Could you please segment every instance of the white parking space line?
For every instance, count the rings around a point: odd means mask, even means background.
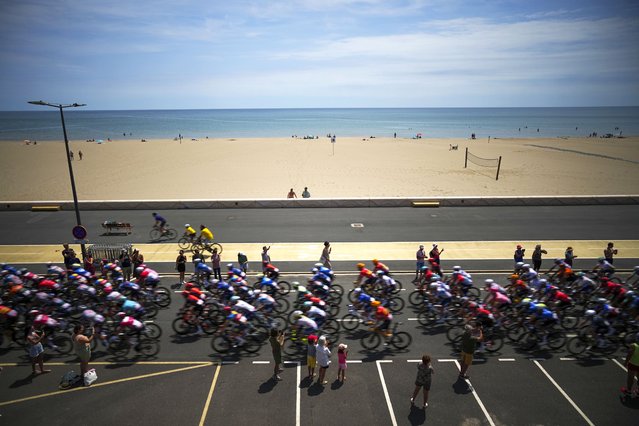
[[[472,385],[472,383],[470,387],[472,393],[485,416],[488,422],[491,426],[495,426],[495,424],[489,413],[487,411],[483,403],[479,397],[479,396]],[[461,372],[461,368],[459,362],[455,359],[454,362],[458,370]],[[470,383],[470,380],[467,381]]]
[[[388,362],[388,361],[393,362],[389,360],[377,360],[376,363],[383,390],[387,405],[391,419],[391,423],[393,426],[397,426],[397,423],[392,405],[387,388],[382,370],[381,363]]]
[[[406,361],[409,363],[418,363],[422,361],[421,359],[416,359],[412,360],[410,359]]]
[[[573,407],[582,417],[586,422],[589,426],[594,426],[594,424],[586,415],[576,404],[550,375],[541,365],[537,360],[532,360],[537,366],[544,374],[550,381]]]
[[[347,360],[346,362],[347,364],[354,363],[362,363],[362,360]]]
[[[301,395],[301,384],[300,386],[301,378],[301,361],[284,361],[284,364],[292,364],[296,365],[297,384],[296,387],[296,407],[295,414],[296,418],[295,425],[300,426],[301,422],[300,421],[300,417]]]
[[[499,358],[498,361],[503,362],[513,362],[517,360],[514,358]]]
[[[574,361],[577,359],[573,357],[562,357],[561,356],[560,361]]]
[[[252,364],[270,364],[270,361],[252,361]]]
[[[457,362],[457,360],[455,359],[438,359],[438,362]]]
[[[625,366],[615,359],[613,357],[612,361],[616,362],[614,363],[616,364],[627,373],[628,370],[627,369]]]

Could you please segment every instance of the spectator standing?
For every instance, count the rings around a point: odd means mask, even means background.
[[[330,256],[332,249],[330,245],[330,242],[326,241],[324,243],[324,248],[323,250],[320,258],[320,262],[327,268],[332,269],[331,263],[330,260]]]
[[[64,263],[67,270],[71,269],[71,265],[73,264],[73,259],[75,256],[74,250],[69,248],[69,244],[63,244],[63,249],[61,253],[62,254]]]
[[[292,187],[287,195],[287,198],[291,199],[294,198],[298,198],[296,194],[293,189]]]
[[[422,357],[422,362],[417,367],[417,376],[415,380],[415,388],[411,400],[411,405],[414,405],[414,401],[420,391],[423,387],[423,407],[424,409],[428,407],[428,398],[434,372],[434,370],[431,364],[431,357],[425,353]]]
[[[192,258],[192,262],[194,265],[195,266],[200,263],[205,261],[205,258],[203,254],[198,250],[194,250]]]
[[[535,271],[539,272],[542,262],[542,254],[547,254],[547,251],[543,249],[542,248],[540,244],[537,244],[532,254],[533,268]]]
[[[80,162],[83,158],[83,154],[81,150],[78,152],[79,158]]]
[[[94,259],[91,251],[87,251],[87,256],[84,261],[84,269],[86,270],[93,275],[95,275],[96,271],[95,265],[95,261]]]
[[[418,250],[416,253],[416,269],[415,282],[418,278],[422,267],[425,266],[425,262],[426,254],[423,245],[420,245]]]
[[[123,272],[124,278],[128,282],[131,278],[133,270],[133,263],[131,257],[126,249],[122,249],[121,253],[118,259]]]
[[[317,340],[317,336],[313,335],[309,335],[307,342],[307,360],[308,374],[308,378],[312,379],[314,377],[316,365]]]
[[[212,266],[214,275],[214,279],[222,280],[221,269],[221,257],[219,253],[217,248],[214,248],[211,257]]]
[[[339,343],[337,357],[338,355],[338,373],[337,380],[343,382],[344,382],[345,378],[345,373],[347,366],[348,346],[344,343],[340,344]]]
[[[69,156],[72,161],[74,160],[74,155],[73,151],[69,151]]]
[[[579,257],[575,255],[574,256],[573,247],[570,246],[566,248],[564,260],[571,268],[573,266],[573,262],[575,258]]]
[[[461,342],[461,365],[459,377],[463,379],[468,379],[469,377],[467,374],[468,369],[472,363],[474,354],[478,343],[482,340],[483,336],[481,329],[470,324],[466,324],[464,333]]]
[[[627,369],[627,382],[626,386],[623,390],[627,395],[631,395],[632,393],[635,376],[637,378],[639,387],[639,332],[636,336],[636,341],[630,346],[625,362]]]
[[[613,242],[609,242],[607,245],[606,249],[603,250],[605,260],[612,265],[613,263],[613,256],[618,254],[618,250],[614,249],[614,245]]]
[[[325,379],[326,372],[330,365],[331,361],[330,359],[331,353],[330,349],[328,347],[328,342],[326,336],[322,335],[319,339],[316,354],[317,363],[319,366],[319,371],[318,384],[324,385],[328,383]]]
[[[247,256],[243,252],[239,252],[238,255],[238,261],[240,268],[244,272],[246,273],[248,270],[248,260]]]
[[[270,333],[269,342],[271,346],[274,359],[274,370],[273,379],[278,381],[282,379],[279,375],[283,370],[279,367],[282,363],[282,348],[284,341],[284,335],[283,331],[273,328]]]
[[[176,259],[176,270],[178,271],[179,275],[179,284],[175,287],[179,287],[178,288],[185,283],[185,276],[187,257],[184,253],[184,250],[179,250],[179,253]]]
[[[514,260],[515,264],[519,262],[523,262],[524,260],[525,250],[521,245],[517,245],[514,254]]]
[[[310,198],[311,196],[310,192],[309,192],[307,187],[305,187],[303,192],[302,193],[302,197],[305,198]]]
[[[91,343],[95,336],[92,332],[90,336],[85,336],[85,326],[79,324],[74,327],[73,337],[72,337],[74,350],[80,361],[80,374],[83,379],[85,374],[89,370],[88,366],[91,356]]]
[[[439,250],[437,244],[433,244],[431,250],[429,254],[429,258],[432,258],[434,262],[438,264],[439,265],[441,265],[440,258],[441,255],[444,251],[444,249]]]
[[[140,253],[138,249],[134,249],[132,254],[131,257],[135,268],[139,267],[140,265],[144,263],[144,257],[142,253]]]
[[[27,350],[28,350],[32,365],[32,374],[34,375],[51,372],[51,370],[45,370],[43,364],[44,349],[41,342],[46,337],[41,324],[34,324],[27,337]],[[36,364],[38,364],[40,368],[39,373],[36,369]]]
[[[266,265],[270,264],[271,262],[270,256],[268,253],[269,249],[270,251],[270,246],[263,246],[261,254],[262,268],[262,272],[265,273],[266,269]]]

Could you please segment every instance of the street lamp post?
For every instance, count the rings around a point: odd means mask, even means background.
[[[30,104],[53,107],[59,109],[60,113],[64,137],[65,146],[72,191],[77,225],[81,226],[81,221],[77,195],[74,176],[69,147],[69,143],[67,135],[63,111],[64,108],[79,107],[85,106],[85,104],[80,104],[76,103],[70,104],[57,104],[49,103],[39,100],[41,101],[29,101]],[[85,244],[81,242],[81,250],[83,261],[86,257],[86,251]]]

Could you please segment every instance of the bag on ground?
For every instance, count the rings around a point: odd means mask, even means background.
[[[69,389],[81,380],[81,378],[79,374],[72,370],[63,375],[60,381],[59,386],[60,389]]]
[[[89,386],[90,385],[98,379],[97,374],[95,370],[96,369],[89,369],[84,375],[84,382],[85,386]]]

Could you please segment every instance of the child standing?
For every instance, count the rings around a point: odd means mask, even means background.
[[[338,347],[338,376],[337,380],[339,381],[341,376],[342,383],[345,379],[345,371],[347,367],[347,363],[346,363],[348,351],[348,346],[345,344],[340,344]]]
[[[425,353],[422,358],[422,362],[417,367],[418,371],[417,376],[415,382],[415,389],[411,398],[411,406],[414,406],[414,401],[417,396],[419,392],[420,388],[423,388],[423,407],[424,409],[428,407],[428,397],[431,386],[432,378],[434,371],[431,364],[431,357]]]
[[[308,337],[307,356],[308,377],[312,379],[314,376],[316,365],[317,338],[316,335],[311,335]]]

